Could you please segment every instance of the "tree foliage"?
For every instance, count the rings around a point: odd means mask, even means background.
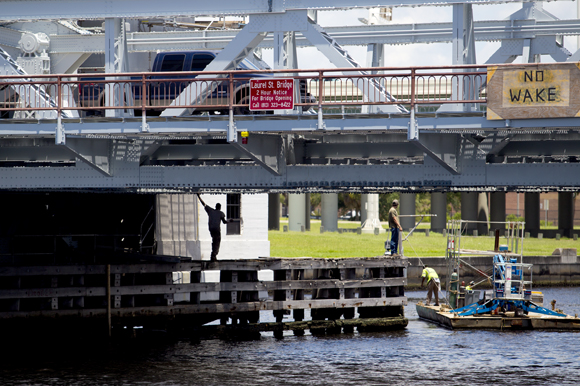
[[[357,193],[339,193],[338,200],[339,216],[343,216],[349,212],[353,212],[357,214],[356,216],[351,219],[355,220],[360,220],[360,215],[359,215],[361,208],[361,194]]]
[[[392,205],[392,200],[401,198],[398,192],[382,194],[379,195],[379,217],[380,221],[388,221],[388,213]]]

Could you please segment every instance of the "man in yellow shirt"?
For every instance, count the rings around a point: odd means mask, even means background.
[[[423,266],[421,286],[422,289],[425,279],[427,279],[427,286],[428,290],[427,299],[427,305],[429,305],[431,301],[432,295],[434,292],[435,300],[435,306],[439,306],[439,301],[438,297],[440,288],[440,280],[436,271],[432,268],[427,267],[424,264]]]

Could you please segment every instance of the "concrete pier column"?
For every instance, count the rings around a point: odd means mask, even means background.
[[[474,192],[461,192],[461,219],[465,221],[476,221],[478,218],[478,193]],[[467,230],[467,234],[473,234],[473,230],[477,229],[477,223],[469,223],[463,228]]]
[[[305,216],[306,212],[305,198],[305,194],[290,193],[288,196],[288,211],[289,231],[301,231],[302,225],[306,230],[306,220]]]
[[[191,221],[198,218],[198,200],[196,195],[190,194],[158,194],[156,197],[156,217],[155,238],[157,241],[157,253],[162,255],[185,256],[191,257],[195,260],[202,260],[200,247],[200,243],[196,236],[198,233],[198,221]],[[211,201],[212,196],[207,196],[205,199],[208,205],[212,206],[216,205]],[[206,229],[208,224],[203,224]]]
[[[529,232],[532,237],[537,237],[540,230],[540,193],[525,193],[525,206],[524,210],[525,226],[525,232]]]
[[[446,230],[447,216],[447,193],[431,193],[431,214],[438,215],[435,217],[431,217],[431,231],[436,232],[442,233],[445,228]]]
[[[280,230],[280,193],[273,193],[268,195],[268,230]]]
[[[506,192],[491,192],[490,195],[490,230],[494,232],[497,228],[501,230],[505,229],[505,224],[499,224],[494,222],[506,222]]]
[[[574,226],[574,198],[572,192],[558,192],[558,230],[562,236],[568,237],[572,237],[572,233]]]
[[[311,228],[310,223],[311,217],[310,219],[311,213],[311,209],[310,193],[306,193],[304,194],[305,204],[304,202],[305,208],[305,230],[309,232]]]
[[[415,215],[416,209],[415,202],[416,194],[412,193],[401,193],[399,201],[400,204],[398,209],[399,215]],[[400,223],[403,229],[403,230],[407,231],[411,229],[415,226],[415,217],[400,217]]]
[[[334,232],[338,231],[338,193],[322,193],[321,196],[321,226],[323,226],[325,231]]]
[[[477,211],[478,215],[477,220],[478,221],[477,225],[478,235],[487,235],[489,232],[489,215],[488,198],[487,193],[478,193],[478,204]]]
[[[375,228],[378,228],[380,233],[386,232],[381,225],[379,217],[379,194],[361,194],[361,223],[362,233],[374,233]]]

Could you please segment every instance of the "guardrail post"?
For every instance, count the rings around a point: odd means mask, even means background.
[[[149,128],[146,117],[146,102],[148,98],[148,93],[145,74],[143,74],[142,77],[142,82],[141,99],[142,119],[141,132],[148,132]]]
[[[57,125],[55,135],[55,144],[60,145],[64,145],[66,141],[64,130],[62,123],[61,111],[62,105],[62,84],[61,82],[62,80],[60,76],[57,79]]]
[[[325,96],[323,95],[324,89],[323,84],[322,71],[319,71],[318,80],[318,88],[319,86],[318,95],[318,125],[317,129],[321,130],[325,128],[325,125],[323,120],[322,103],[322,98]]]
[[[229,121],[227,133],[227,142],[237,142],[237,136],[236,127],[234,119],[234,106],[235,96],[234,92],[233,75],[230,71],[229,77],[228,75],[229,80],[229,84],[228,86],[229,90],[228,95],[229,93]]]
[[[415,116],[415,109],[416,105],[415,104],[416,92],[415,87],[416,89],[416,71],[413,67],[411,70],[411,80],[410,101],[411,105],[410,106],[410,119],[407,139],[410,141],[419,141],[419,136],[417,124]]]

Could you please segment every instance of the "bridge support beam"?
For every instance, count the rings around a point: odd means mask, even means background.
[[[323,226],[325,231],[335,232],[338,231],[338,193],[322,193],[321,196],[321,204],[322,208],[321,212],[321,226]]]
[[[446,217],[447,213],[447,193],[431,193],[431,214],[437,215],[435,217],[431,217],[431,231],[436,232],[442,233],[446,226],[447,221]]]
[[[530,233],[531,237],[537,237],[540,230],[540,193],[527,192],[529,193],[525,193],[525,231]]]
[[[494,232],[496,228],[501,230],[505,229],[505,225],[496,222],[505,222],[506,218],[506,192],[492,192],[490,195],[490,230]]]
[[[400,204],[399,215],[415,215],[416,209],[415,203],[416,193],[400,193]],[[415,224],[415,217],[400,217],[400,224],[405,231],[407,231],[413,228]]]
[[[558,232],[560,232],[562,236],[568,237],[572,237],[572,234],[574,226],[574,196],[572,192],[558,192]]]

